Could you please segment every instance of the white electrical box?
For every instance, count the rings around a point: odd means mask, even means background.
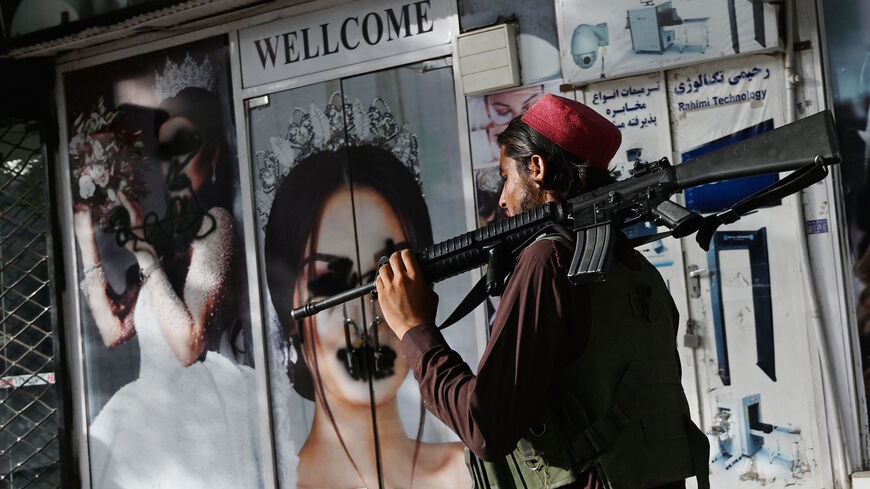
[[[457,47],[459,59],[459,69],[461,74],[463,90],[466,95],[472,95],[517,86],[521,84],[516,42],[517,32],[516,24],[507,23],[485,28],[462,34],[457,37]]]
[[[870,489],[870,471],[865,472],[858,472],[851,474],[852,481],[852,485],[853,489]]]

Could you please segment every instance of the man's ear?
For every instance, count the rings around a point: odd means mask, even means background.
[[[539,155],[535,154],[531,158],[528,166],[530,178],[539,184],[543,184],[547,168],[545,159]]]

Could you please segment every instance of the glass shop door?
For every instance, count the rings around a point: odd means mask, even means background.
[[[378,305],[367,296],[296,323],[288,311],[314,298],[322,298],[373,280],[378,258],[402,247],[419,248],[466,231],[464,197],[452,68],[442,59],[271,93],[249,108],[251,159],[253,167],[262,283],[277,465],[280,487],[455,487],[470,484],[463,460],[463,450],[454,434],[424,410],[415,381],[403,359],[400,342],[378,318]],[[447,339],[476,369],[478,347],[471,316],[448,330]],[[467,274],[435,285],[440,297],[439,320],[443,320],[473,284]]]

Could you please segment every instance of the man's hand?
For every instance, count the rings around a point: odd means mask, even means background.
[[[406,332],[414,327],[424,324],[434,324],[438,301],[438,297],[432,289],[431,285],[425,278],[414,254],[408,248],[391,254],[389,262],[380,267],[376,282],[379,303],[385,320],[388,325],[401,340]]]

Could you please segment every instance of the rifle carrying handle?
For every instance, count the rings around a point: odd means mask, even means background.
[[[612,259],[615,239],[615,233],[612,224],[608,223],[576,231],[575,240],[575,248],[568,274],[569,281],[575,285],[604,281],[606,273]]]

